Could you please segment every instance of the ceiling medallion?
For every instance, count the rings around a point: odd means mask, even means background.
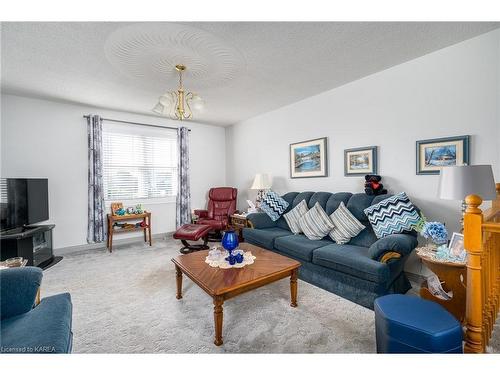
[[[116,68],[118,72],[133,80],[143,89],[149,92],[157,92],[178,79],[178,72],[174,69],[174,65],[182,63],[188,70],[183,72],[183,78],[188,81],[191,90],[207,90],[203,95],[208,97],[208,91],[225,87],[240,76],[246,68],[246,62],[243,55],[239,50],[223,39],[202,29],[189,25],[171,22],[148,22],[133,24],[118,28],[108,36],[105,43],[104,50],[106,58],[112,66]]]
[[[164,116],[168,116],[173,119],[182,121],[194,118],[193,117],[193,110],[200,111],[204,109],[204,102],[202,98],[195,93],[189,92],[186,93],[183,86],[182,73],[186,70],[186,66],[178,63],[175,68],[179,74],[179,87],[173,91],[167,92],[159,97],[159,101],[151,111]]]

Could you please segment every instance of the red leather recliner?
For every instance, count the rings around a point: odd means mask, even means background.
[[[197,209],[193,212],[199,217],[197,224],[211,225],[213,231],[219,232],[226,229],[229,223],[229,216],[233,214],[236,210],[237,194],[237,189],[230,187],[217,187],[215,188],[211,188],[208,195],[209,198],[206,210]]]

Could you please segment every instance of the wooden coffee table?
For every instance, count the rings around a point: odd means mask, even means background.
[[[254,263],[241,268],[235,268],[223,269],[212,267],[205,263],[205,259],[208,254],[208,250],[177,256],[171,260],[176,266],[177,299],[182,299],[182,275],[184,274],[200,287],[213,298],[214,310],[215,336],[214,344],[218,346],[222,345],[223,305],[224,301],[243,293],[271,283],[290,276],[291,306],[297,307],[297,273],[300,266],[299,262],[253,245],[246,243],[241,243],[240,249],[251,252],[256,258]]]

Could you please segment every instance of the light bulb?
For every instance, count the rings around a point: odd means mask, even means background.
[[[170,93],[167,93],[159,97],[159,103],[162,105],[166,107],[170,107],[172,103],[172,97]]]
[[[200,111],[204,109],[205,103],[203,99],[198,95],[197,94],[193,94],[191,99],[190,101],[190,105],[193,110]]]
[[[161,103],[157,103],[153,109],[151,110],[154,112],[161,115],[163,114],[164,107]]]

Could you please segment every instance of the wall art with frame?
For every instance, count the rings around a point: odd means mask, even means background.
[[[416,174],[420,175],[439,174],[442,167],[453,166],[468,165],[470,161],[469,159],[470,151],[470,135],[456,136],[452,137],[422,140],[416,142]]]
[[[344,150],[344,176],[356,176],[370,174],[377,174],[378,166],[377,146],[369,146],[365,147],[348,149]]]
[[[321,177],[326,177],[328,174],[327,151],[327,137],[316,139],[290,144],[290,177],[293,178]]]

